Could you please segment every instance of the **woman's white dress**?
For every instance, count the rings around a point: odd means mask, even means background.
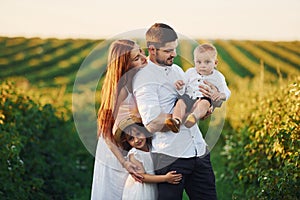
[[[123,168],[102,137],[100,137],[97,144],[97,148],[95,156],[94,170],[92,187],[91,198],[93,200],[121,200],[124,186],[126,179],[128,176],[128,172]]]
[[[157,185],[154,183],[140,183],[136,181],[130,176],[128,176],[124,188],[122,200],[156,200],[157,198]],[[154,174],[154,167],[151,155],[151,153],[132,148],[129,152],[128,155],[133,154],[137,160],[143,164],[146,173],[149,174]]]
[[[124,186],[126,180],[128,176],[128,173],[125,168],[122,167],[118,160],[109,148],[105,141],[102,137],[99,137],[96,150],[95,158],[93,179],[91,195],[91,200],[121,200]],[[120,105],[118,114],[113,130],[114,131],[117,126],[116,125],[123,119],[127,117],[135,111],[138,110],[134,99],[132,93],[128,93],[128,95],[124,101]],[[124,152],[124,157],[127,152]]]

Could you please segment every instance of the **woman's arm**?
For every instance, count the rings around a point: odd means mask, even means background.
[[[138,173],[139,169],[139,167],[133,163],[125,159],[122,153],[118,147],[118,146],[108,139],[105,139],[105,141],[109,148],[116,157],[120,163],[133,177],[136,181],[141,182],[142,182],[143,178],[143,176]]]
[[[128,93],[124,86],[122,89],[121,89],[116,101],[116,105],[115,105],[113,114],[115,115],[112,115],[116,118],[119,111],[119,108],[121,104],[126,98],[128,95]]]

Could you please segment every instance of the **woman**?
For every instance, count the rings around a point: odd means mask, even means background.
[[[95,159],[93,181],[91,199],[108,200],[116,200],[121,199],[124,185],[129,172],[139,178],[143,178],[136,173],[136,166],[132,163],[124,158],[125,153],[115,144],[117,144],[113,136],[113,132],[115,131],[114,124],[117,124],[123,117],[131,115],[138,115],[135,102],[132,95],[132,78],[139,68],[144,66],[148,63],[143,52],[136,43],[130,40],[117,40],[111,44],[108,57],[108,64],[105,79],[102,86],[100,107],[98,113],[98,141]]]

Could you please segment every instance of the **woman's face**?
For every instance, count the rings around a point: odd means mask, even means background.
[[[133,49],[130,54],[131,63],[131,67],[134,68],[139,67],[137,68],[143,67],[147,64],[147,60],[145,55],[143,51],[142,51],[138,45],[135,45]]]

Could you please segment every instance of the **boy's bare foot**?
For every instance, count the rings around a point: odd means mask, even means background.
[[[177,133],[178,133],[180,129],[180,125],[181,123],[179,119],[175,118],[168,118],[165,120],[165,124],[172,132]]]
[[[184,121],[184,125],[188,128],[191,128],[193,126],[197,123],[197,120],[194,114],[192,113],[188,115],[185,122]]]

